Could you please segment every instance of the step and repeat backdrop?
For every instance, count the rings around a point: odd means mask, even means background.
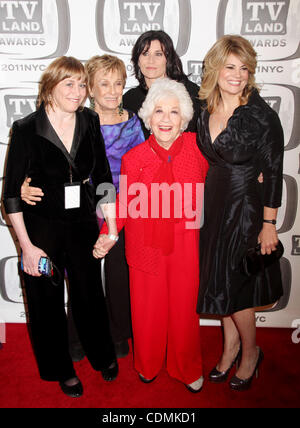
[[[132,48],[137,38],[145,31],[163,29],[170,35],[182,60],[185,71],[191,80],[199,84],[203,57],[216,39],[224,34],[240,34],[250,40],[258,54],[257,81],[261,84],[263,97],[279,115],[284,129],[285,139],[284,184],[283,203],[279,213],[279,235],[285,247],[285,253],[281,263],[284,286],[284,295],[272,308],[259,308],[257,312],[257,325],[273,327],[296,327],[300,321],[300,209],[298,206],[300,177],[299,161],[300,133],[300,0],[209,0],[108,0],[0,0],[0,175],[1,189],[5,174],[5,161],[8,145],[9,130],[13,122],[34,111],[39,79],[42,72],[53,59],[62,55],[72,55],[83,61],[96,54],[110,53],[121,58],[126,64],[128,76],[126,90],[137,83],[132,75],[133,70],[130,58]],[[9,322],[25,322],[26,318],[18,269],[18,254],[15,241],[2,208],[0,220],[0,325]],[[211,324],[217,321],[202,319],[201,324]]]

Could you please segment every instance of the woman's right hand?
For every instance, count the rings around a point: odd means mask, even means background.
[[[32,245],[22,250],[23,256],[22,254],[23,260],[23,268],[24,272],[32,276],[36,276],[37,277],[41,276],[41,275],[38,270],[38,266],[40,258],[43,257],[47,257],[47,254],[41,249],[33,245]]]
[[[31,178],[29,177],[24,180],[24,181],[21,187],[21,197],[23,201],[30,205],[36,205],[36,202],[41,201],[42,197],[44,194],[40,188],[30,186]]]

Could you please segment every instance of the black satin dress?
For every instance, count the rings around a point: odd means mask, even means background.
[[[229,315],[243,309],[271,304],[277,301],[283,293],[279,261],[270,267],[266,271],[250,278],[241,273],[240,266],[242,257],[247,249],[256,245],[258,236],[262,228],[263,212],[264,206],[275,208],[281,206],[283,156],[284,146],[282,128],[278,116],[265,102],[255,90],[251,95],[247,105],[238,107],[228,122],[227,128],[220,133],[214,142],[211,141],[209,129],[209,114],[206,109],[202,111],[198,124],[198,144],[201,151],[208,161],[210,165],[205,184],[204,209],[204,224],[200,232],[200,282],[197,312],[203,314]],[[265,181],[260,185],[257,179],[261,171]]]

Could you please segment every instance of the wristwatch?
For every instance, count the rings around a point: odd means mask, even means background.
[[[271,224],[276,225],[276,220],[272,219],[274,220],[270,220],[264,219],[263,220],[264,223],[268,223]]]
[[[117,242],[119,240],[119,236],[111,234],[110,235],[109,233],[108,238]]]

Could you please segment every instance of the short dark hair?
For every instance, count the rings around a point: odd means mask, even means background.
[[[133,48],[131,60],[133,64],[134,68],[134,73],[136,78],[139,82],[142,87],[147,88],[144,76],[141,72],[138,64],[140,55],[149,49],[152,41],[158,40],[160,44],[166,58],[166,75],[171,79],[175,80],[179,82],[183,80],[185,76],[180,58],[176,52],[173,44],[172,40],[168,34],[161,30],[153,30],[144,33],[138,38]]]

